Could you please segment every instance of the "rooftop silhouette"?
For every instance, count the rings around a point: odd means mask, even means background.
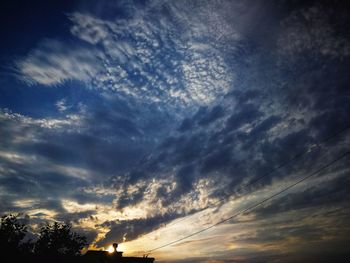
[[[117,251],[118,244],[117,243],[113,243],[113,245],[114,251],[112,252],[100,250],[101,251],[95,250],[89,250],[84,254],[83,258],[83,262],[90,263],[153,263],[155,259],[154,258],[142,257],[126,257],[122,256],[123,252],[119,251]]]

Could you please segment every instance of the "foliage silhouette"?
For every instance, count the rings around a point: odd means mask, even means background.
[[[39,236],[34,243],[30,240],[24,241],[28,233],[26,225],[20,222],[19,215],[10,215],[12,214],[0,217],[0,253],[3,258],[10,259],[11,262],[34,262],[39,263],[43,262],[59,263],[63,262],[68,263],[72,262],[76,263],[83,262],[80,252],[87,245],[86,238],[72,231],[72,228],[70,224],[60,223],[47,224],[40,228]]]
[[[106,251],[90,251],[85,256],[81,256],[81,250],[88,244],[86,238],[72,231],[72,225],[65,223],[60,223],[56,222],[51,224],[48,223],[40,228],[39,235],[35,242],[29,241],[24,242],[27,232],[27,226],[19,221],[19,215],[5,215],[0,218],[0,251],[1,259],[14,263],[23,263],[27,262],[44,263],[73,263],[106,262],[153,262],[155,258],[122,257],[122,252],[117,252],[118,243],[113,243],[114,253],[110,254]]]
[[[31,242],[23,242],[23,238],[24,238],[27,232],[27,227],[23,224],[18,221],[18,215],[14,215],[10,214],[11,215],[5,215],[0,218],[0,248],[7,253],[13,253],[13,252],[29,250],[31,249]]]
[[[76,256],[80,255],[80,251],[87,245],[86,237],[80,235],[74,232],[72,232],[70,224],[56,222],[52,224],[47,224],[40,229],[39,237],[35,244],[34,249],[34,253],[47,256],[48,255],[71,256]]]

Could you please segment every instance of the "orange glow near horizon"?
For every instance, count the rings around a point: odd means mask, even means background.
[[[113,253],[114,251],[114,249],[112,245],[110,245],[107,249],[107,250],[109,253]]]
[[[114,252],[114,248],[113,245],[110,245],[106,250],[107,252],[112,253]],[[117,252],[118,251],[123,251],[123,245],[122,244],[118,244]]]

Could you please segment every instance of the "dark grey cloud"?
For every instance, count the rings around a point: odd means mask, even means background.
[[[6,158],[6,154],[0,155],[1,185],[8,195],[0,205],[1,210],[18,210],[13,201],[17,198],[50,197],[51,202],[42,202],[34,207],[49,208],[58,212],[56,219],[77,222],[94,216],[94,210],[72,213],[64,210],[57,198],[69,198],[81,204],[93,203],[112,204],[117,211],[140,204],[148,197],[147,188],[151,181],[161,182],[151,203],[161,202],[163,210],[149,218],[107,222],[96,227],[107,227],[111,230],[99,244],[104,245],[110,242],[135,239],[184,214],[174,209],[182,197],[196,201],[199,180],[214,182],[207,189],[208,200],[226,200],[233,196],[245,195],[282,179],[309,172],[349,147],[346,133],[340,140],[333,140],[307,155],[300,160],[272,173],[257,184],[239,193],[243,182],[253,181],[294,156],[309,150],[316,143],[349,125],[350,121],[349,68],[349,54],[348,15],[340,2],[318,3],[311,1],[286,1],[280,4],[270,2],[228,8],[229,15],[223,14],[231,33],[240,35],[237,41],[224,34],[220,37],[225,43],[193,33],[181,35],[196,42],[213,43],[213,48],[224,52],[225,75],[232,73],[234,81],[228,80],[228,90],[212,99],[212,90],[223,90],[220,78],[204,77],[199,86],[189,77],[181,77],[181,83],[173,84],[162,73],[168,64],[182,58],[185,65],[171,64],[169,74],[174,77],[173,70],[194,64],[185,58],[196,52],[168,54],[178,45],[172,40],[169,46],[165,43],[172,33],[178,36],[179,30],[165,31],[163,38],[151,37],[163,46],[153,53],[160,63],[139,64],[149,78],[156,76],[158,85],[153,91],[150,83],[146,84],[137,64],[122,63],[128,74],[134,76],[131,81],[139,97],[119,96],[112,92],[100,91],[93,103],[68,108],[67,114],[77,114],[79,118],[66,124],[56,124],[49,128],[37,119],[23,117],[10,113],[11,117],[0,119],[1,147],[1,152],[17,154],[21,157]],[[258,220],[288,211],[298,211],[340,205],[349,198],[347,177],[338,175],[347,170],[345,162],[333,171],[336,177],[325,185],[318,185],[286,196],[254,212]],[[303,238],[302,242],[313,242],[321,239],[322,230],[315,226],[302,226],[296,228],[288,227],[276,232],[266,228],[258,231],[255,238],[246,238],[246,242],[270,244],[285,240],[285,236]],[[84,29],[82,24],[77,24],[73,31],[91,46],[103,40],[103,28],[91,27],[94,22],[88,15],[80,16],[75,14],[74,19],[86,19],[91,25]],[[287,262],[299,257],[278,254],[274,252],[259,253],[249,250],[236,252],[243,254],[250,253],[259,259],[250,258],[245,262],[269,262],[280,256]],[[186,86],[190,90],[189,105],[179,107],[172,99],[167,99],[167,90],[184,92]],[[106,195],[85,191],[92,182],[94,187],[101,182],[111,191]],[[211,53],[202,52],[206,62],[216,61]],[[98,85],[118,90],[119,86],[97,81]],[[61,167],[75,168],[88,175],[75,174]],[[338,211],[329,217],[349,220]],[[224,27],[218,26],[207,30],[213,35]],[[150,45],[143,40],[138,42],[135,36],[130,46],[140,43]],[[230,14],[238,8],[241,12],[240,17]],[[311,259],[314,252],[310,251],[304,258]],[[107,25],[102,18],[96,18],[98,22]],[[172,182],[176,186],[170,191],[168,186]],[[128,192],[127,187],[134,187],[136,191]],[[180,29],[185,21],[178,19]],[[111,68],[115,64],[108,62],[106,67]],[[125,85],[125,78],[116,82]],[[196,206],[192,212],[204,209]],[[90,232],[91,238],[95,237],[96,232]],[[193,66],[188,72],[197,72]],[[160,102],[149,98],[165,99]],[[101,35],[94,35],[99,28]],[[209,89],[203,93],[202,86]],[[170,6],[164,5],[164,12]],[[232,33],[230,27],[237,29]],[[156,20],[153,25],[160,25]],[[196,92],[203,96],[196,97]]]
[[[172,174],[177,186],[170,194],[162,188],[158,189],[157,198],[161,199],[165,207],[170,207],[178,202],[181,196],[196,190],[195,183],[206,178],[227,183],[225,186],[221,185],[218,190],[210,189],[209,198],[218,198],[225,200],[235,194],[242,184],[243,178],[253,180],[265,174],[275,167],[287,161],[297,154],[307,151],[309,147],[335,132],[345,127],[348,122],[349,98],[345,83],[350,80],[345,70],[349,62],[347,57],[340,61],[321,54],[323,51],[308,52],[297,49],[289,55],[290,46],[279,46],[282,42],[284,26],[289,28],[288,21],[299,9],[295,6],[290,10],[285,10],[269,20],[264,24],[259,16],[262,26],[251,27],[246,40],[241,43],[240,51],[226,59],[235,59],[243,64],[235,68],[238,77],[234,89],[216,104],[200,108],[178,120],[166,138],[161,138],[158,145],[145,162],[133,172],[128,173],[129,177],[126,184],[153,178],[163,179]],[[268,206],[255,211],[259,219],[289,211],[298,211],[334,205],[347,198],[348,194],[346,190],[348,183],[342,176],[340,182],[322,185],[294,194],[289,194]],[[267,244],[285,241],[286,236],[300,238],[305,243],[318,241],[324,232],[318,226],[302,226],[300,227],[287,227],[279,231],[274,231],[270,228],[259,230],[255,239],[247,239],[246,243]],[[273,173],[257,184],[238,195],[248,194],[281,178],[287,178],[295,173],[309,172],[319,164],[324,163],[332,157],[321,158],[322,150],[317,150],[303,159]],[[256,253],[249,251],[253,256],[246,262],[269,262],[282,255],[276,252]],[[126,222],[115,227],[111,225],[111,231],[104,242],[112,241],[111,236],[124,237],[123,229],[127,228]],[[167,221],[166,217],[136,222],[142,226],[149,224],[153,227],[144,227],[149,231]],[[128,204],[138,204],[144,197],[145,193],[141,190],[129,199]],[[341,149],[339,140],[326,148],[335,154]],[[301,18],[297,22],[302,24],[302,32],[309,23]],[[315,44],[318,40],[311,45],[320,48],[330,39]],[[135,231],[134,238],[145,231]],[[308,255],[305,251],[305,258],[311,259],[312,252]],[[264,37],[254,36],[257,31],[263,31],[259,35]],[[309,10],[308,3],[301,10]],[[120,201],[125,207],[125,199]],[[303,37],[299,41],[304,41],[308,39]],[[169,214],[177,215],[169,210]],[[315,35],[319,40],[321,35]],[[247,254],[247,250],[240,253]]]
[[[70,199],[71,198],[77,202],[79,204],[98,203],[104,204],[108,204],[112,203],[113,199],[115,198],[115,194],[110,193],[106,194],[99,194],[92,192],[88,193],[84,191],[84,188],[78,188],[70,195]]]
[[[98,234],[98,232],[96,230],[92,229],[76,228],[74,228],[73,231],[75,231],[79,234],[86,237],[88,243],[91,244],[96,238]]]
[[[250,104],[244,104],[240,106],[242,108],[238,109],[241,111],[239,113],[235,113],[230,116],[227,121],[226,126],[228,130],[234,130],[241,127],[243,125],[247,123],[251,123],[252,122],[262,115],[262,114],[258,109],[256,105]]]
[[[137,189],[138,190],[132,193],[132,194],[125,192],[120,196],[119,197],[118,202],[116,208],[118,209],[122,209],[128,206],[137,204],[144,200],[144,193],[146,189],[146,186],[142,186]]]
[[[96,212],[95,210],[86,210],[88,211],[79,212],[65,213],[61,213],[55,217],[55,220],[68,223],[79,223],[79,221],[87,218],[91,219],[92,218],[91,216],[97,213]]]
[[[303,191],[299,191],[298,193],[290,193],[282,197],[277,200],[257,209],[254,211],[259,217],[263,218],[267,216],[275,215],[287,211],[300,210],[308,208],[312,209],[316,207],[346,207],[346,200],[350,197],[350,192],[348,191],[350,183],[348,176],[344,175],[334,178],[333,180],[322,182],[318,185],[312,185]],[[345,167],[339,167],[332,171],[337,172],[342,171]],[[345,162],[342,164],[346,166]]]
[[[142,235],[147,233],[158,228],[166,223],[170,221],[175,218],[172,216],[156,216],[146,219],[140,219],[117,221],[107,221],[102,224],[96,227],[109,227],[110,231],[106,235],[105,239],[98,243],[99,246],[105,246],[115,242],[119,243],[123,242],[123,237],[128,241],[134,240]]]
[[[231,159],[231,151],[230,147],[226,148],[222,148],[217,151],[214,152],[209,155],[203,160],[203,164],[200,171],[206,174],[213,171],[221,170],[221,169],[229,166]]]
[[[214,121],[215,121],[220,118],[224,116],[224,110],[220,105],[213,107],[209,113],[205,115],[200,119],[199,118],[198,124],[202,126],[208,125],[209,124]]]
[[[193,123],[191,119],[189,118],[185,118],[182,122],[178,129],[181,133],[182,132],[189,130],[193,127]]]

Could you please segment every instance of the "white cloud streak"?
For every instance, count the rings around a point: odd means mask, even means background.
[[[195,15],[182,5],[164,4],[155,4],[148,10],[136,12],[132,18],[110,21],[95,17],[89,14],[73,13],[69,17],[73,24],[70,31],[74,36],[88,44],[68,44],[53,40],[46,40],[22,60],[17,61],[17,68],[21,79],[30,85],[37,84],[48,86],[60,85],[70,80],[77,80],[86,83],[88,87],[112,91],[122,96],[129,96],[149,102],[163,102],[175,105],[206,105],[221,97],[231,89],[234,82],[234,74],[226,63],[223,54],[222,38],[231,38],[230,47],[234,48],[239,38],[237,33],[227,29],[229,25],[206,3],[206,8],[194,6]],[[168,10],[169,16],[162,15],[163,9]],[[154,15],[148,16],[151,11]]]
[[[100,64],[96,62],[103,58],[103,54],[95,50],[79,47],[70,46],[61,42],[53,40],[46,40],[40,44],[38,48],[31,51],[27,57],[22,60],[17,61],[16,64],[19,74],[21,80],[30,85],[39,84],[50,86],[55,86],[70,80],[76,80],[86,82],[97,75],[101,68]]]

